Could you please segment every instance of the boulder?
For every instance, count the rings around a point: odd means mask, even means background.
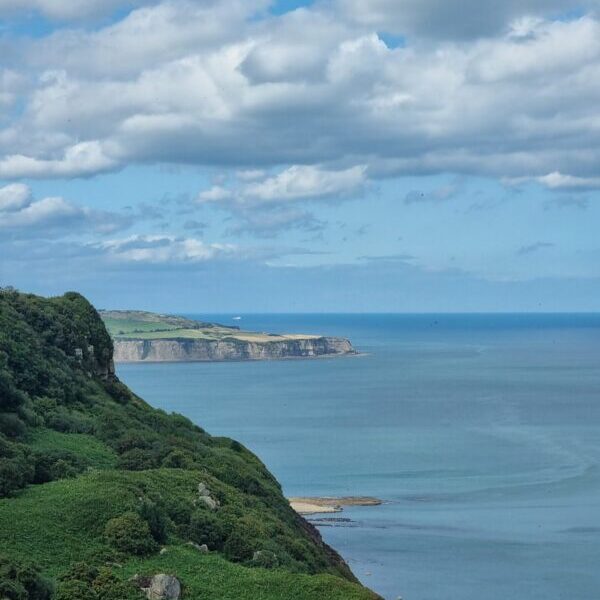
[[[177,578],[173,576],[165,574],[158,574],[152,577],[141,577],[137,574],[129,580],[136,585],[145,593],[148,600],[179,600],[181,593],[181,586]]]
[[[219,502],[211,496],[210,491],[206,484],[201,481],[198,485],[198,501],[202,503],[211,510],[216,510],[219,506]]]

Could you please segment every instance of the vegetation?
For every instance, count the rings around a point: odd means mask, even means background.
[[[291,509],[276,481],[257,457],[235,441],[212,437],[181,415],[155,410],[121,384],[113,373],[111,340],[96,310],[81,296],[72,292],[60,298],[45,299],[2,289],[0,299],[0,552],[11,559],[0,558],[0,597],[12,599],[97,600],[131,600],[140,594],[128,580],[133,573],[148,575],[166,571],[179,577],[188,598],[374,598],[372,593],[358,585],[342,559],[322,542],[318,533]],[[202,554],[187,543],[206,544],[211,552]]]
[[[244,331],[235,326],[228,326],[212,323],[196,321],[180,317],[140,311],[101,311],[100,314],[113,340],[183,339],[220,340],[265,343],[277,341],[314,338],[319,336],[295,334],[273,334]]]

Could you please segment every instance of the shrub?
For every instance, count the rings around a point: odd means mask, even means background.
[[[52,593],[52,587],[49,581],[42,577],[37,567],[31,564],[19,562],[2,555],[0,555],[0,598],[10,600],[49,600]]]
[[[90,584],[77,580],[67,580],[59,583],[53,600],[94,600],[96,595],[94,591],[91,589]]]
[[[167,508],[167,512],[170,519],[178,526],[183,526],[187,529],[189,525],[192,513],[194,509],[192,502],[176,497],[170,499]]]
[[[119,457],[119,467],[124,470],[139,471],[155,468],[157,465],[155,456],[151,451],[139,448],[134,448],[127,451]]]
[[[127,554],[144,555],[152,553],[158,548],[152,536],[148,523],[144,520],[136,512],[126,512],[120,516],[112,519],[107,522],[105,529],[105,537],[108,543],[114,548]]]
[[[223,547],[223,550],[225,557],[234,562],[243,562],[251,559],[253,556],[256,549],[255,544],[245,535],[243,531],[236,529],[232,533],[227,539]]]
[[[252,559],[252,565],[254,566],[271,569],[279,566],[279,561],[275,553],[271,551],[267,550],[260,550],[255,552]]]
[[[138,510],[141,517],[145,520],[149,527],[152,536],[155,541],[159,543],[164,543],[167,539],[168,518],[164,509],[156,503],[151,500],[144,498]]]
[[[136,600],[142,597],[138,590],[126,582],[120,580],[111,573],[109,569],[103,568],[99,570],[84,563],[76,563],[60,580],[54,600]]]
[[[0,497],[4,497],[23,487],[33,479],[34,473],[33,465],[29,462],[29,450],[23,445],[10,442],[0,434]]]
[[[221,550],[224,544],[226,535],[224,527],[218,518],[212,513],[204,509],[197,509],[192,513],[188,529],[188,533],[191,540],[199,544],[206,544],[210,549]]]
[[[26,426],[16,413],[0,413],[0,432],[11,438],[18,438],[23,436],[26,432]]]
[[[168,468],[177,468],[186,469],[190,468],[193,462],[193,458],[189,454],[177,449],[170,452],[162,461],[162,466]]]
[[[76,455],[71,452],[64,450],[51,450],[43,452],[34,452],[33,458],[35,471],[33,483],[44,483],[58,479],[74,477],[86,467],[85,462]]]
[[[96,594],[97,600],[136,600],[142,598],[142,593],[131,584],[121,580],[114,576],[107,567],[100,570],[98,577],[93,581],[93,588]]]

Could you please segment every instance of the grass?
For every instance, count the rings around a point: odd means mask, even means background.
[[[158,573],[177,573],[183,583],[183,598],[208,600],[315,600],[374,600],[377,596],[364,588],[330,575],[311,575],[295,574],[284,571],[245,567],[227,562],[217,554],[213,553],[203,555],[190,548],[180,546],[167,548],[166,554],[154,556],[150,559],[129,561],[119,574],[124,577],[129,577],[135,574],[148,575]]]
[[[13,558],[38,562],[47,576],[56,577],[64,573],[70,564],[80,561],[94,562],[94,558],[106,550],[102,535],[105,523],[110,519],[135,506],[144,490],[151,489],[165,496],[185,498],[193,494],[198,480],[198,473],[174,469],[163,469],[144,472],[96,471],[70,480],[62,480],[28,488],[15,498],[0,500],[0,527],[3,551]],[[114,567],[114,574],[125,579],[134,574],[151,575],[163,572],[177,575],[184,587],[184,598],[210,600],[373,600],[378,597],[365,588],[341,578],[327,574],[309,575],[274,569],[252,568],[230,562],[217,553],[203,555],[174,538],[175,545],[169,546],[166,554],[140,558],[129,558],[121,568]]]
[[[71,433],[67,434],[48,429],[41,429],[33,432],[30,437],[29,443],[32,448],[41,451],[66,450],[78,455],[95,468],[104,469],[114,468],[117,463],[117,456],[115,452],[92,435]]]
[[[247,331],[241,331],[236,328],[222,325],[201,323],[182,318],[134,311],[118,312],[112,311],[101,314],[109,333],[114,339],[123,340],[179,339],[228,340],[262,343],[303,339],[313,339],[320,336],[296,334],[281,334],[281,335]]]
[[[73,479],[66,479],[29,487],[14,498],[0,499],[0,527],[3,551],[13,557],[38,562],[47,574],[54,576],[60,575],[72,563],[78,561],[93,560],[94,555],[105,548],[102,535],[106,521],[136,507],[145,490],[150,489],[165,496],[182,498],[192,497],[199,478],[197,473],[176,469],[164,469],[142,472],[131,472],[107,470],[91,472]]]

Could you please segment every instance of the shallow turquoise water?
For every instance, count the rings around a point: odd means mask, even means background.
[[[485,315],[248,315],[241,322],[245,328],[264,331],[314,332],[348,336],[365,355],[353,358],[245,363],[119,365],[119,376],[153,405],[185,414],[212,433],[234,437],[253,449],[278,477],[288,495],[374,495],[387,501],[382,507],[348,509],[342,514],[352,522],[320,527],[324,538],[342,553],[361,580],[388,599],[421,600],[503,600],[507,598],[557,600],[595,600],[600,593],[600,315],[499,316]],[[231,324],[230,314],[210,317]]]

